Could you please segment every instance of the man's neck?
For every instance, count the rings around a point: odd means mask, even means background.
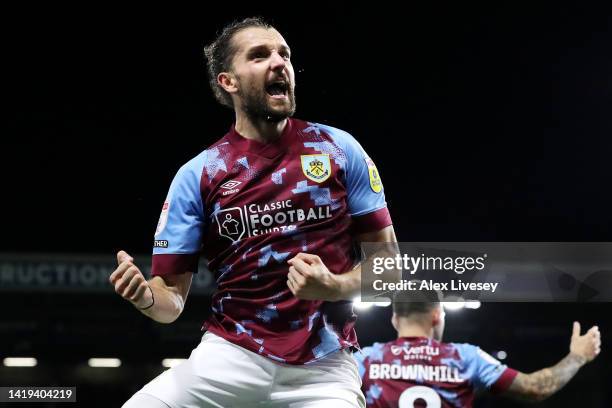
[[[245,114],[236,114],[236,121],[235,130],[242,136],[248,139],[255,140],[262,143],[268,143],[279,139],[289,119],[285,119],[278,122],[272,122],[261,119],[252,119]]]
[[[431,328],[430,330],[417,326],[412,326],[410,327],[403,327],[398,330],[398,337],[432,337],[433,334]]]

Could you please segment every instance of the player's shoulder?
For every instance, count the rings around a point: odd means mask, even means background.
[[[346,137],[354,137],[348,131],[326,124],[320,122],[312,121],[307,122],[301,121],[304,126],[309,127],[309,126],[318,128],[333,136]]]
[[[358,352],[356,352],[365,358],[363,359],[373,356],[375,357],[383,352],[388,343],[374,342],[372,345],[364,347]]]
[[[200,177],[203,169],[207,154],[207,150],[204,150],[197,155],[193,157],[183,164],[181,165],[176,174],[176,178],[185,179],[196,177]]]
[[[223,137],[213,144],[207,147],[195,156],[194,156],[182,165],[177,172],[177,177],[186,178],[193,178],[199,180],[202,176],[205,169],[207,168],[225,167],[225,162],[222,157],[227,155],[227,151],[230,146],[229,142]]]
[[[469,343],[448,342],[448,343],[441,342],[439,343],[441,346],[445,346],[464,351],[473,352],[480,348],[479,347]]]
[[[355,137],[347,131],[330,125],[317,122],[310,122],[298,121],[303,127],[305,132],[315,131],[320,133],[321,131],[328,135],[333,141],[343,147],[350,145],[357,144]]]
[[[451,342],[453,343],[444,343],[447,347],[451,348],[451,351],[456,351],[459,355],[462,360],[467,361],[472,360],[482,353],[480,347],[469,343],[457,343]]]

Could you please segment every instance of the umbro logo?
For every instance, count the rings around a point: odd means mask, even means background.
[[[219,187],[229,190],[230,190],[242,183],[240,181],[230,180]]]
[[[227,190],[222,193],[224,196],[238,192],[240,190],[235,188],[236,187],[242,183],[240,181],[230,180],[220,186],[220,188]]]

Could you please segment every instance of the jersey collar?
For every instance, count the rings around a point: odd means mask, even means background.
[[[294,140],[294,130],[295,126],[292,119],[288,118],[287,123],[279,139],[269,143],[264,143],[254,140],[246,138],[238,133],[235,128],[235,124],[232,125],[227,136],[230,144],[240,150],[250,152],[269,159],[272,159],[286,152],[291,144]]]

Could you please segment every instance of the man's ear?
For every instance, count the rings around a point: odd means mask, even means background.
[[[218,74],[217,79],[218,84],[227,92],[231,94],[238,92],[237,83],[237,79],[232,73],[226,72],[222,72]]]
[[[398,331],[398,329],[399,323],[397,315],[394,312],[391,319],[391,322],[395,330]]]
[[[434,308],[431,313],[432,323],[432,327],[435,327],[439,325],[442,321],[442,313],[441,308]]]

